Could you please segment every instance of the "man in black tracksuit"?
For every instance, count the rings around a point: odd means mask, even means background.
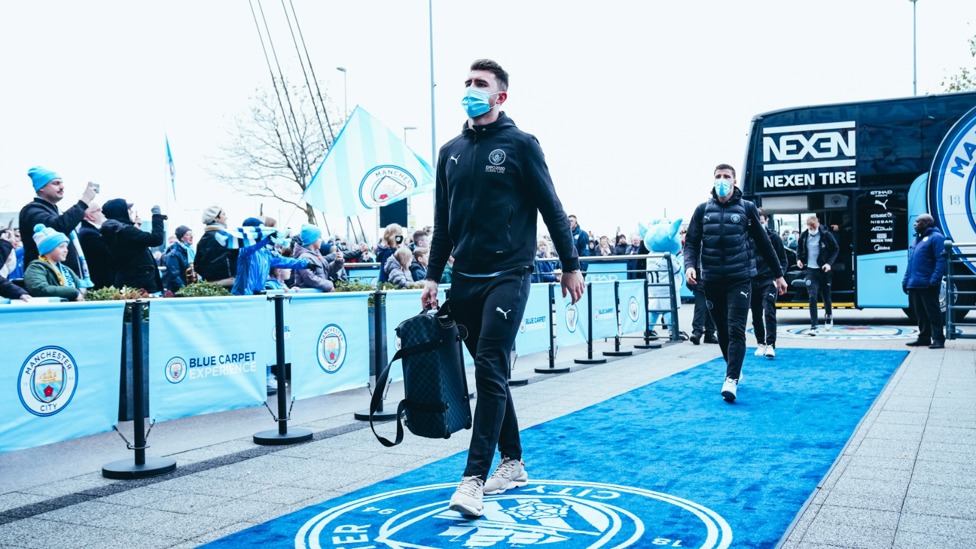
[[[805,279],[809,300],[809,307],[811,323],[810,335],[815,335],[818,327],[818,293],[823,295],[826,324],[832,325],[832,301],[831,291],[832,267],[838,257],[839,247],[833,235],[820,223],[816,215],[811,215],[806,221],[808,229],[803,232],[798,240],[797,259],[798,268],[805,269]]]
[[[707,304],[716,325],[720,347],[727,364],[727,371],[721,394],[727,402],[735,401],[745,350],[745,329],[750,306],[751,281],[758,274],[753,250],[760,252],[773,272],[775,285],[780,295],[785,294],[786,286],[781,267],[769,238],[759,219],[757,207],[752,202],[743,200],[741,191],[737,188],[734,168],[727,164],[719,164],[714,171],[715,180],[712,198],[697,207],[691,219],[686,236],[684,252],[686,279],[689,285],[697,285],[699,273],[704,284]]]
[[[450,509],[469,516],[481,516],[483,494],[495,494],[527,483],[516,415],[507,379],[514,341],[524,312],[534,264],[537,216],[540,212],[564,267],[561,282],[564,297],[569,292],[574,303],[582,296],[584,285],[567,215],[556,194],[538,140],[520,130],[499,108],[507,98],[508,75],[496,62],[484,59],[473,62],[465,84],[466,91],[462,104],[469,118],[460,135],[443,146],[439,152],[436,175],[434,226],[422,305],[438,307],[437,286],[449,256],[455,257],[449,306],[458,324],[467,327],[466,346],[474,358],[477,398],[468,458],[462,481],[450,502]],[[496,445],[503,459],[490,479],[488,475]]]
[[[775,348],[777,327],[776,308],[776,303],[778,295],[774,282],[773,271],[762,256],[756,257],[757,276],[753,279],[751,301],[752,321],[757,342],[756,356],[764,356],[771,359],[775,357]],[[787,258],[781,237],[768,226],[768,216],[765,210],[759,209],[759,218],[775,250],[782,271],[785,275],[787,267]]]

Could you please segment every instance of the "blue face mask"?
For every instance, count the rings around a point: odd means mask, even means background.
[[[732,182],[728,180],[724,179],[716,179],[714,185],[715,190],[716,194],[720,197],[725,197],[731,194],[732,190]]]
[[[489,103],[490,93],[481,89],[472,87],[468,87],[464,96],[460,102],[469,118],[475,118],[484,114],[491,110],[491,106]]]

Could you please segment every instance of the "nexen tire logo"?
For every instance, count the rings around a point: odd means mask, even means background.
[[[774,127],[763,127],[763,171],[769,171],[839,167],[853,167],[856,163],[856,134],[854,121]]]

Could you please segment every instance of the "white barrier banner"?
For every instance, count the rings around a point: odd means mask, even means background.
[[[298,400],[367,386],[369,378],[369,342],[368,300],[371,293],[365,292],[354,293],[298,294],[292,298],[285,311],[285,322],[289,327],[289,338],[286,344],[291,347],[292,395]]]
[[[266,296],[241,296],[239,297],[161,299],[150,302],[149,357],[150,416],[157,421],[161,421],[260,405],[266,400],[266,383],[267,365],[274,363],[273,343],[268,333],[274,326],[267,323],[269,305]]]
[[[123,311],[124,301],[113,302],[6,305],[0,308],[0,331],[3,335],[3,349],[6,363],[0,373],[0,453],[34,447],[107,431],[117,422]]]

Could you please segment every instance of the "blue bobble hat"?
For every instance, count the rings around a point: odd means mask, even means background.
[[[53,171],[44,168],[39,166],[36,166],[29,169],[27,173],[31,180],[35,193],[52,181],[56,179],[62,179],[59,175]]]
[[[243,221],[243,226],[247,226],[256,227],[263,225],[263,222],[259,219],[255,217],[250,217]]]
[[[321,237],[322,232],[321,229],[316,226],[307,224],[303,224],[301,231],[301,238],[303,246],[309,246]]]
[[[51,252],[62,243],[68,243],[68,237],[57,231],[42,224],[37,224],[34,228],[33,238],[37,246],[39,255],[43,256]]]

